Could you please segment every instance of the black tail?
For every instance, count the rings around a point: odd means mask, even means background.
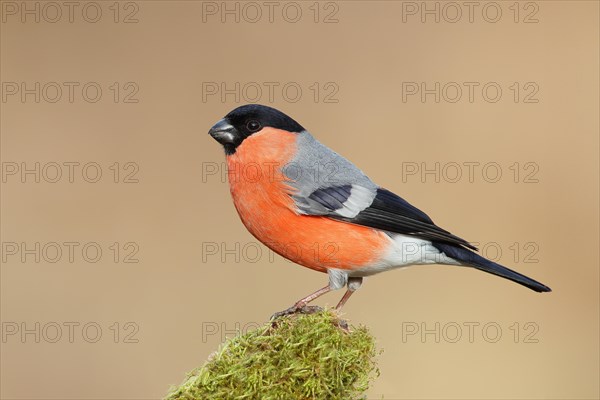
[[[543,284],[505,267],[489,260],[467,249],[446,243],[434,242],[433,245],[448,256],[467,265],[488,273],[496,275],[515,282],[527,287],[537,292],[551,292],[550,288]]]

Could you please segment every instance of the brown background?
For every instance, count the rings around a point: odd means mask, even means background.
[[[225,181],[202,173],[225,160],[219,145],[206,134],[211,125],[239,103],[230,95],[224,103],[216,96],[202,100],[202,82],[296,82],[304,89],[301,99],[293,104],[277,93],[272,105],[295,117],[319,139],[360,166],[376,182],[398,193],[430,214],[438,224],[474,242],[499,244],[504,263],[553,287],[553,294],[537,294],[509,282],[470,270],[432,265],[371,277],[344,310],[347,318],[370,327],[384,353],[380,357],[381,374],[368,393],[371,398],[599,398],[598,151],[598,2],[536,1],[538,23],[522,23],[528,11],[521,3],[520,23],[513,22],[512,2],[500,2],[503,17],[495,24],[482,19],[480,2],[471,24],[464,8],[462,19],[454,23],[410,16],[402,23],[402,2],[338,2],[337,23],[314,23],[310,3],[302,3],[303,17],[298,23],[288,23],[276,12],[274,22],[221,21],[212,15],[203,23],[201,2],[138,1],[137,23],[114,23],[110,2],[99,2],[104,14],[97,24],[82,20],[80,2],[72,24],[64,17],[55,23],[5,14],[1,29],[1,81],[23,83],[97,82],[104,91],[100,102],[86,102],[77,90],[72,104],[64,96],[56,103],[10,95],[1,104],[1,153],[4,169],[11,163],[98,162],[104,175],[98,183],[88,183],[77,174],[72,184],[63,177],[57,184],[9,175],[2,185],[2,239],[3,243],[97,242],[104,252],[99,263],[86,262],[78,252],[71,264],[66,254],[56,263],[6,254],[1,270],[1,317],[5,339],[1,344],[1,397],[8,399],[157,399],[215,350],[227,331],[250,328],[326,282],[326,276],[293,265],[265,250],[257,257],[255,241],[238,220]],[[465,96],[457,103],[414,97],[402,102],[402,82],[498,82],[504,93],[497,103],[486,102],[477,90],[472,104]],[[456,183],[412,176],[402,180],[403,162],[434,163],[498,162],[504,175],[497,183],[485,182],[479,168],[472,183],[464,177]],[[111,164],[133,162],[139,166],[138,183],[112,183]],[[138,84],[137,103],[114,102],[109,87],[113,82]],[[514,102],[509,87],[514,82],[538,84],[537,103]],[[335,82],[337,103],[315,102],[308,87],[313,83]],[[110,245],[136,242],[138,263],[113,262]],[[511,164],[535,162],[537,183],[513,182]],[[432,330],[438,322],[443,337],[402,336],[413,323]],[[7,330],[22,323],[30,329],[40,322],[40,344],[33,336],[7,335]],[[102,327],[102,337],[94,344],[82,338],[81,327],[90,322]],[[235,255],[202,255],[212,242],[241,250]],[[498,342],[488,343],[480,328],[488,322],[503,329]],[[539,248],[532,264],[524,261],[528,242]],[[63,337],[51,344],[53,322],[63,327]],[[72,344],[68,339],[67,322],[79,323]],[[471,344],[465,323],[479,323]],[[452,342],[454,323],[464,328],[457,344]],[[342,292],[326,296],[319,304],[335,304]],[[537,327],[536,343],[525,343],[525,334]],[[511,246],[515,241],[522,250],[515,262]],[[321,19],[335,8],[321,4]],[[121,18],[134,9],[121,4]],[[114,322],[120,323],[117,344],[114,337]],[[512,329],[519,322],[517,344]],[[125,340],[135,325],[140,331]]]

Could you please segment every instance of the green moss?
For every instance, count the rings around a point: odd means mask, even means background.
[[[349,399],[360,398],[367,389],[371,379],[379,373],[374,360],[376,353],[374,340],[365,327],[349,328],[331,311],[322,311],[314,314],[298,314],[282,317],[256,330],[227,339],[206,364],[192,372],[180,386],[173,388],[167,396],[167,400],[226,399]]]

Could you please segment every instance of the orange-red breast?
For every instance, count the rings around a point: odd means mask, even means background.
[[[442,264],[472,267],[511,280],[538,292],[549,292],[551,288],[474,253],[476,248],[464,240],[435,225],[427,215],[397,195],[375,184],[352,163],[319,142],[296,121],[274,108],[252,104],[236,108],[210,128],[209,134],[224,147],[227,161],[229,183],[234,204],[244,225],[259,240],[274,251],[294,262],[317,271],[329,273],[329,284],[299,301],[284,312],[294,312],[324,293],[347,286],[347,290],[337,306],[341,308],[352,293],[359,288],[364,277],[395,268],[421,264]]]

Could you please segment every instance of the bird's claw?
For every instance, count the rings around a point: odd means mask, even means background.
[[[283,316],[295,314],[299,313],[304,314],[311,314],[319,312],[323,310],[323,308],[318,306],[309,306],[305,304],[295,304],[287,309],[279,312],[274,313],[269,320],[273,321]]]

